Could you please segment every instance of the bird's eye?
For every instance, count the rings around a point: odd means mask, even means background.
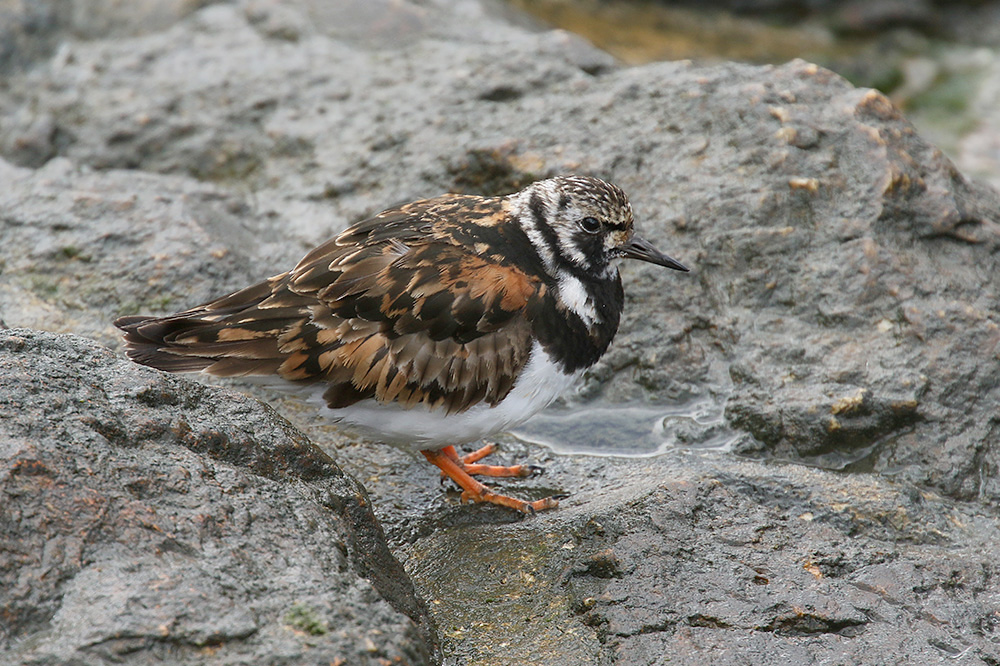
[[[579,225],[585,232],[593,234],[599,232],[601,228],[601,223],[597,218],[589,216],[583,218],[579,221]]]

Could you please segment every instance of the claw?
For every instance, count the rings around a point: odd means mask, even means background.
[[[538,477],[544,475],[545,471],[544,467],[532,464],[527,466],[529,472],[529,476],[532,478]]]
[[[479,464],[478,461],[496,451],[498,445],[491,443],[461,457],[452,445],[441,449],[441,453],[449,458],[470,475],[478,475],[496,477],[512,477],[523,478],[539,476],[544,469],[535,465],[515,465],[511,466]]]
[[[452,446],[439,450],[423,450],[422,454],[442,471],[442,479],[446,476],[458,484],[463,489],[459,500],[463,503],[469,501],[478,503],[485,502],[507,507],[533,516],[537,511],[558,508],[558,495],[530,502],[499,494],[495,492],[470,476],[471,468],[490,468],[494,466],[478,465],[468,465],[458,458]],[[496,467],[495,469],[504,470],[503,476],[527,476],[536,472],[537,466]]]

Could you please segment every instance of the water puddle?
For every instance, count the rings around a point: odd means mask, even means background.
[[[511,431],[511,435],[523,442],[545,446],[558,454],[629,457],[633,458],[657,456],[672,450],[705,451],[729,451],[739,437],[738,433],[727,426],[723,414],[723,406],[710,399],[700,399],[677,405],[661,405],[629,403],[616,405],[598,401],[551,407]]]

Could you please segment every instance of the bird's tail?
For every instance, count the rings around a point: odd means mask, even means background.
[[[269,280],[187,311],[162,317],[139,315],[119,317],[113,324],[123,331],[127,356],[135,362],[169,372],[201,372],[221,376],[267,375],[274,373],[286,356],[279,349],[279,336],[290,313],[284,308],[267,308],[260,305],[273,294]]]

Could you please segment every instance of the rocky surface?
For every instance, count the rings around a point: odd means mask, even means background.
[[[639,463],[579,461],[573,466],[587,477],[571,501],[541,524],[451,526],[411,545],[408,568],[435,606],[445,637],[461,645],[469,664],[797,664],[998,663],[997,521],[993,511],[973,504],[958,504],[920,489],[869,475],[837,475],[796,466],[768,466],[737,462],[726,456],[667,456]],[[479,587],[476,606],[469,605],[469,578]]]
[[[265,405],[249,397],[136,367],[88,339],[20,329],[0,330],[0,435],[3,445],[0,491],[5,499],[0,516],[3,638],[0,662],[44,664],[166,661],[179,664],[284,663],[429,664],[436,648],[429,618],[404,571],[388,550],[363,488],[337,468],[330,458]]]
[[[778,67],[668,63],[625,69],[565,32],[527,32],[480,3],[386,3],[376,19],[364,3],[347,3],[335,17],[321,3],[260,1],[207,6],[145,35],[67,41],[48,55],[24,54],[0,94],[0,241],[0,318],[8,325],[84,334],[115,348],[119,343],[110,322],[118,313],[175,311],[289,267],[306,249],[353,221],[397,202],[447,191],[499,193],[551,174],[573,172],[605,176],[630,192],[644,236],[695,269],[686,277],[640,265],[624,267],[628,307],[619,338],[565,409],[582,416],[600,407],[708,405],[725,419],[670,428],[666,453],[646,458],[599,457],[551,452],[505,438],[505,454],[547,464],[546,476],[506,486],[514,494],[573,493],[558,511],[526,520],[492,507],[464,507],[437,485],[436,471],[408,454],[338,432],[295,401],[271,396],[276,405],[366,487],[390,541],[436,620],[447,664],[658,664],[667,654],[679,663],[999,663],[996,605],[998,454],[1000,202],[995,192],[961,174],[882,96],[801,61]],[[239,398],[211,413],[220,428],[241,418]],[[138,371],[119,390],[136,396],[155,373]],[[157,444],[164,457],[194,454],[168,441]],[[174,395],[204,395],[195,384],[175,383]],[[721,436],[731,448],[703,451]]]

